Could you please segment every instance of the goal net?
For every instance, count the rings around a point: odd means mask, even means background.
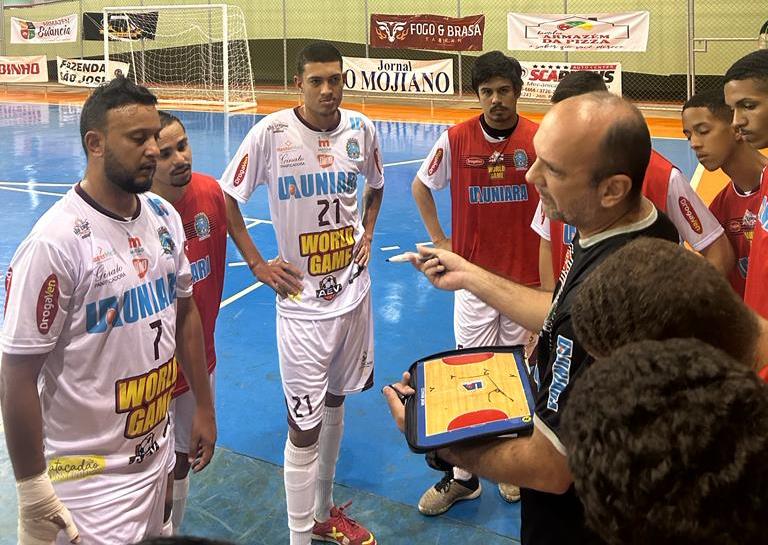
[[[244,16],[239,7],[221,4],[193,5],[158,5],[109,7],[103,8],[104,26],[104,59],[130,63],[130,72],[128,77],[149,88],[162,100],[223,105],[225,111],[255,104],[251,64]]]

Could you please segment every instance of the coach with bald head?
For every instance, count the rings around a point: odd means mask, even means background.
[[[585,528],[582,505],[576,495],[567,459],[567,447],[560,439],[560,421],[573,384],[593,361],[574,336],[570,311],[572,299],[583,279],[607,256],[631,240],[647,235],[677,242],[678,234],[672,223],[640,191],[651,151],[650,135],[642,114],[628,101],[603,91],[570,98],[558,103],[546,114],[534,139],[537,158],[526,177],[538,189],[545,214],[551,219],[567,222],[577,228],[572,250],[553,293],[519,285],[489,272],[448,251],[431,248],[420,250],[426,262],[416,264],[436,288],[448,290],[466,289],[529,330],[540,332],[537,361],[531,372],[535,388],[534,430],[530,437],[466,443],[438,451],[439,458],[495,481],[518,483],[522,489],[522,544],[580,544],[601,542]],[[406,373],[403,381],[383,390],[395,419],[402,429],[403,407],[392,388],[411,395]]]

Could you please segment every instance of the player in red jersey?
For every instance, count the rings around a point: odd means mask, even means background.
[[[732,127],[733,111],[726,105],[722,88],[693,95],[684,105],[682,111],[683,131],[701,164],[710,172],[721,169],[731,180],[713,200],[709,208],[723,227],[736,255],[736,267],[731,270],[728,277],[733,288],[743,298],[750,248],[758,211],[760,182],[763,170],[768,163],[768,159],[746,142]]]
[[[538,125],[518,115],[516,105],[522,88],[521,69],[518,61],[494,50],[478,57],[472,69],[472,84],[483,110],[482,114],[452,127],[442,134],[423,163],[412,183],[412,192],[429,235],[437,247],[451,250],[473,263],[522,285],[538,286],[538,236],[528,228],[538,203],[538,195],[533,184],[526,181],[525,174],[536,159],[532,141]],[[533,346],[534,334],[501,314],[466,290],[455,292],[454,331],[457,346],[464,347],[519,344]],[[459,468],[453,468],[444,478],[424,493],[418,504],[419,511],[427,515],[438,515],[448,510],[456,501],[477,498],[482,490],[477,477]],[[439,222],[432,191],[451,188],[451,235],[446,236]],[[519,501],[520,493],[516,486],[501,484],[499,490],[506,501]]]
[[[721,225],[701,200],[680,171],[662,155],[653,149],[643,185],[643,194],[673,221],[682,239],[703,255],[724,274],[728,273],[734,266],[734,253]],[[538,211],[531,226],[541,237],[541,246],[539,259],[542,287],[551,287],[559,275],[566,260],[566,252],[576,231],[573,227],[558,221],[551,221]],[[599,74],[587,71],[571,72],[559,84],[550,101],[557,103],[569,97],[595,91],[606,91],[607,87]]]
[[[160,110],[161,129],[158,142],[160,152],[151,190],[169,201],[181,215],[186,241],[186,254],[190,264],[193,283],[193,296],[200,312],[211,391],[213,396],[216,359],[214,331],[223,289],[226,252],[226,211],[223,193],[218,183],[214,178],[192,171],[192,151],[184,125],[176,116]],[[172,405],[176,454],[172,492],[172,510],[173,532],[177,533],[182,521],[189,487],[190,455],[193,459],[195,454],[190,452],[189,441],[193,415],[194,399],[183,373],[179,373]],[[171,505],[171,499],[166,497],[166,514]]]
[[[746,55],[734,63],[726,72],[724,92],[726,103],[734,110],[733,125],[743,138],[755,148],[760,149],[768,147],[768,50],[759,50]],[[745,287],[745,302],[764,318],[768,318],[768,168],[762,171],[759,208],[750,255],[750,268]],[[768,330],[768,325],[763,321],[763,331]]]

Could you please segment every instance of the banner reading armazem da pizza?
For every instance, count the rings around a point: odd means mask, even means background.
[[[47,58],[44,54],[35,56],[4,56],[0,57],[0,83],[43,82],[48,82]]]
[[[508,13],[508,49],[513,50],[600,51],[646,51],[649,26],[649,11],[637,11],[621,13],[569,14],[544,14]]]
[[[128,76],[130,64],[116,61],[93,60],[73,59],[65,59],[57,56],[58,82],[66,85],[82,87],[96,87],[111,80],[119,73],[124,76]]]
[[[33,44],[59,42],[74,42],[77,40],[78,24],[78,14],[73,14],[55,19],[43,21],[30,21],[14,17],[11,17],[11,43],[18,44]]]
[[[482,51],[485,15],[475,15],[459,18],[454,18],[436,15],[410,15],[372,14],[370,20],[370,45],[374,47],[387,48],[408,48],[434,50],[469,51]]]
[[[453,59],[445,59],[430,61],[421,61],[397,59],[390,59],[343,57],[344,69],[344,89],[397,94],[402,93],[429,94],[453,94]]]
[[[523,84],[521,99],[542,100],[549,101],[560,80],[572,71],[592,71],[601,75],[609,91],[620,96],[622,95],[622,75],[620,63],[605,63],[595,64],[552,62],[530,62],[520,61],[523,72],[522,76]]]

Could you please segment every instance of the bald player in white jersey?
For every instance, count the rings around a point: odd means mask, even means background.
[[[153,94],[121,77],[97,89],[86,102],[81,117],[81,135],[88,162],[85,177],[44,215],[16,251],[6,278],[6,311],[2,337],[2,410],[9,453],[17,481],[20,545],[79,542],[89,545],[127,543],[162,534],[164,497],[173,452],[168,410],[178,371],[177,353],[196,397],[194,467],[201,470],[211,459],[216,435],[214,415],[204,362],[200,320],[193,299],[190,267],[184,253],[184,233],[180,218],[169,203],[145,192],[150,188],[158,152],[156,138],[160,125]]]
[[[317,42],[300,51],[296,83],[304,98],[302,106],[270,114],[251,129],[220,181],[226,196],[229,231],[254,275],[277,292],[277,338],[282,382],[288,413],[289,435],[285,448],[285,484],[291,545],[309,545],[312,538],[348,545],[375,545],[375,536],[333,504],[332,485],[343,430],[344,396],[371,387],[373,380],[373,330],[367,265],[374,228],[382,197],[384,180],[376,133],[372,122],[361,114],[340,109],[343,84],[341,55],[332,44]],[[265,262],[246,231],[237,203],[245,203],[258,184],[267,186],[270,212],[278,242],[278,258]],[[358,213],[357,188],[364,183],[362,220]]]

